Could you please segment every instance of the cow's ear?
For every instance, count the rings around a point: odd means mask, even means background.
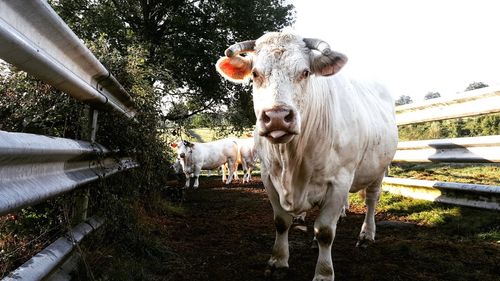
[[[347,56],[341,53],[333,51],[329,51],[328,54],[318,54],[314,52],[311,52],[311,69],[313,73],[319,75],[324,76],[328,76],[333,75],[340,71],[343,66],[347,63]]]
[[[216,68],[219,73],[225,78],[233,82],[238,83],[242,83],[250,76],[252,67],[252,60],[248,57],[243,57],[238,55],[231,57],[223,57],[218,60],[216,64]]]
[[[173,148],[176,148],[177,147],[177,143],[172,143],[169,145]]]

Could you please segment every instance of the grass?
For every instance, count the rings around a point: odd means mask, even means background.
[[[391,177],[412,178],[426,180],[432,180],[454,182],[479,184],[492,185],[500,185],[500,164],[465,164],[443,163],[432,163],[430,164],[399,164],[390,166],[389,174]]]
[[[395,215],[400,220],[404,220],[431,227],[438,227],[443,230],[456,235],[464,235],[471,239],[492,241],[500,243],[500,216],[498,211],[479,210],[471,208],[448,205],[434,202],[412,199],[387,193],[383,193],[380,200],[378,212],[388,212]],[[490,185],[500,185],[500,164],[465,164],[443,163],[432,163],[430,164],[404,164],[392,165],[389,171],[389,175],[393,177],[410,178],[429,180]],[[362,203],[353,197],[352,201],[356,204]]]
[[[380,197],[379,203],[377,207],[377,212],[388,219],[415,223],[419,225],[438,229],[444,235],[459,236],[474,240],[485,240],[500,243],[500,216],[497,211],[483,210],[465,207],[450,205],[422,200],[414,199],[383,192]],[[361,198],[356,194],[351,194],[349,199],[352,209],[364,208],[364,204]]]

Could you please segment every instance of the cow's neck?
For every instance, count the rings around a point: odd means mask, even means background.
[[[338,148],[339,143],[343,141],[337,138],[342,135],[335,131],[335,119],[341,119],[339,115],[340,110],[335,101],[334,93],[318,91],[322,83],[308,86],[308,91],[316,91],[312,94],[307,92],[305,102],[299,109],[301,117],[301,133],[293,138],[289,143],[276,145],[268,144],[272,154],[278,156],[271,165],[271,175],[273,183],[277,188],[280,196],[292,201],[296,211],[302,208],[306,210],[316,203],[314,197],[326,192],[326,184],[322,183],[331,175],[324,164]]]

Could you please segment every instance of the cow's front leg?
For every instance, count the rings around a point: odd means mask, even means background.
[[[334,273],[331,250],[332,250],[332,246],[335,236],[337,223],[345,203],[346,196],[339,190],[334,191],[332,187],[330,187],[326,197],[326,199],[314,224],[314,231],[318,246],[318,258],[315,270],[315,275],[313,281],[334,281]],[[347,193],[347,189],[343,192]]]
[[[193,172],[194,176],[194,180],[195,178],[194,182],[193,187],[195,189],[199,187],[199,176],[201,172],[201,166],[199,167],[195,167],[194,174]]]
[[[288,270],[289,251],[288,236],[289,230],[292,224],[293,217],[283,210],[279,201],[279,196],[273,186],[269,179],[264,180],[265,187],[273,209],[276,232],[275,240],[271,256],[267,263],[268,265],[265,272],[265,276],[268,278],[272,277],[275,279],[280,279],[285,277]]]
[[[186,178],[185,188],[189,188],[190,186],[191,178],[191,174],[185,174]]]
[[[268,265],[265,274],[267,278],[272,276],[276,279],[284,278],[288,270],[289,250],[288,236],[289,230],[293,220],[292,216],[284,212],[275,212],[274,216],[274,220],[276,231],[276,235],[271,257],[268,261]]]

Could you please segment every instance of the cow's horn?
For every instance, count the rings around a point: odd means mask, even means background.
[[[255,44],[255,40],[249,40],[247,41],[239,42],[235,44],[232,45],[225,50],[225,54],[227,57],[231,57],[239,54],[242,53],[254,51]]]
[[[310,49],[314,49],[320,51],[323,55],[327,55],[331,53],[331,50],[329,44],[324,41],[319,39],[309,38],[304,38],[303,40],[308,48]]]

